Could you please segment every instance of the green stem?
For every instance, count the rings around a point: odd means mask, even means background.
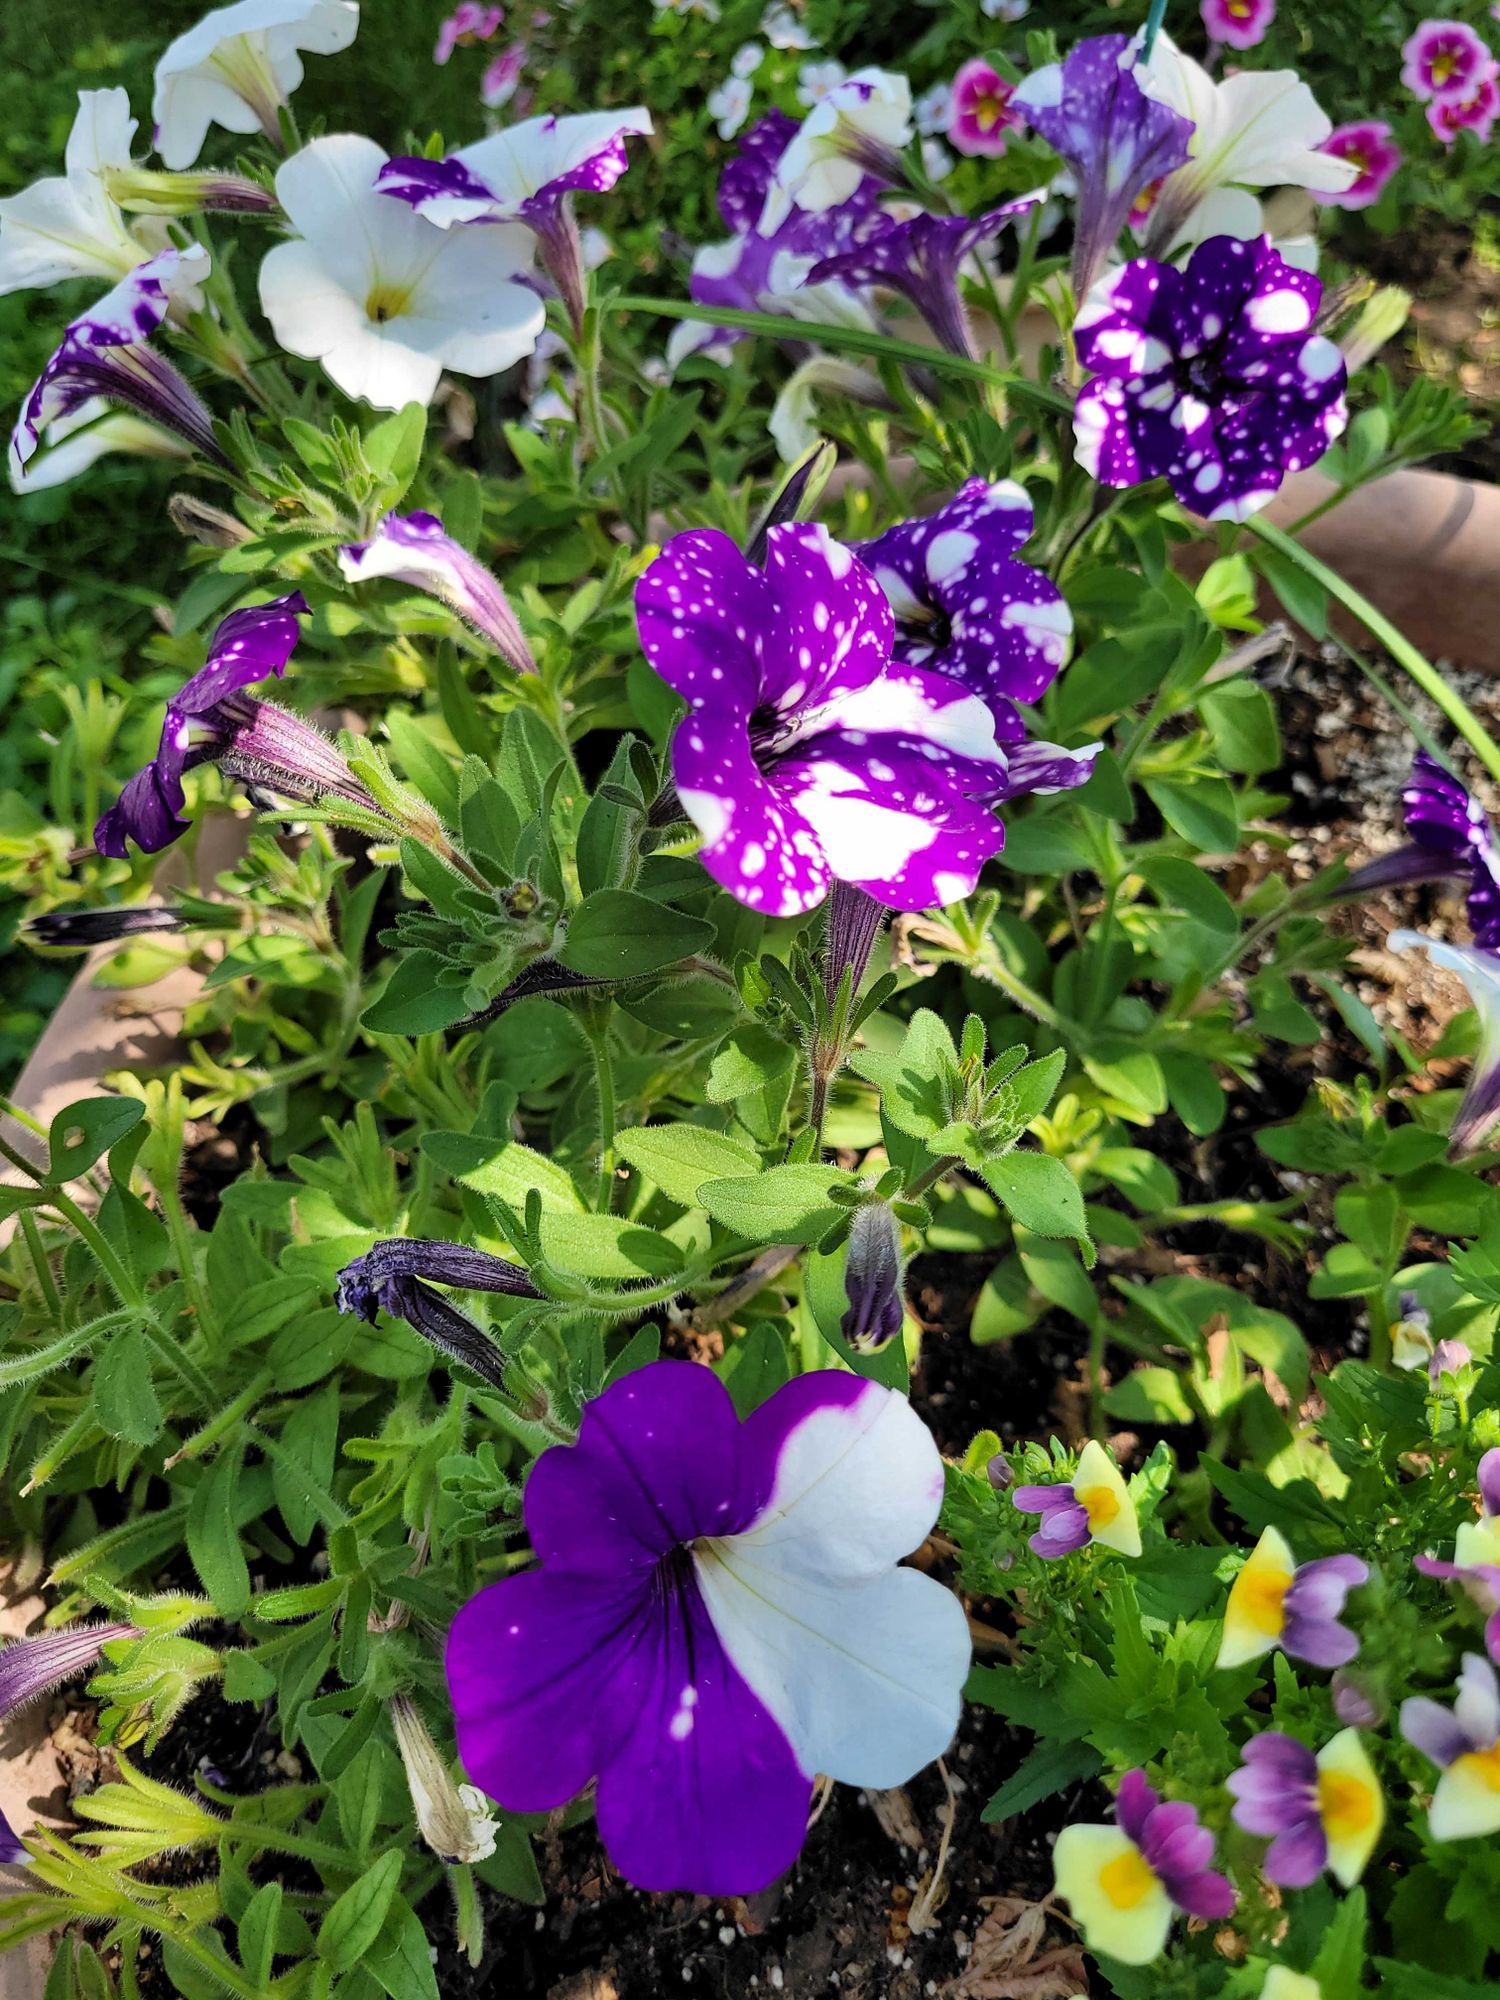
[[[1251,534],[1302,570],[1360,622],[1439,709],[1469,745],[1492,778],[1500,782],[1500,745],[1426,657],[1366,598],[1284,532],[1257,516],[1245,524]]]
[[[606,999],[579,1014],[593,1055],[597,1091],[600,1151],[595,1206],[599,1215],[610,1213],[614,1188],[614,1144],[617,1114],[615,1089],[609,1050],[609,1023],[614,1004]]]
[[[157,1197],[167,1223],[183,1284],[210,1361],[217,1360],[222,1350],[217,1316],[197,1272],[187,1217],[173,1175],[167,1172],[156,1186]]]
[[[963,1162],[959,1155],[942,1156],[929,1165],[917,1179],[906,1189],[904,1198],[908,1200],[918,1200],[949,1173],[962,1166]]]
[[[54,1187],[47,1190],[47,1203],[61,1215],[88,1246],[112,1287],[122,1302],[139,1308],[143,1299],[142,1289],[97,1226],[61,1188]]]
[[[260,1371],[244,1390],[209,1422],[196,1431],[163,1466],[164,1473],[180,1462],[195,1460],[240,1422],[274,1383],[274,1376],[268,1371]]]
[[[1086,1038],[1086,1032],[1080,1023],[1056,1009],[1029,985],[1013,974],[995,957],[991,956],[974,963],[968,968],[974,975],[999,988],[1020,1008],[1070,1042],[1076,1044]]]

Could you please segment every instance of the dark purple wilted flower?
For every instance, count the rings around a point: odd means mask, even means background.
[[[1175,1911],[1214,1922],[1232,1914],[1237,1899],[1229,1878],[1211,1868],[1214,1847],[1213,1834],[1199,1823],[1196,1807],[1185,1801],[1165,1803],[1140,1770],[1131,1770],[1122,1778],[1115,1801],[1115,1827],[1072,1824],[1061,1831],[1053,1851],[1057,1891],[1069,1902],[1090,1949],[1132,1965],[1150,1964],[1163,1951]]]
[[[551,1811],[597,1779],[596,1816],[603,1844],[622,1875],[640,1888],[721,1896],[761,1891],[789,1867],[804,1841],[814,1774],[877,1789],[903,1783],[949,1745],[971,1650],[960,1603],[935,1580],[898,1565],[928,1534],[941,1502],[944,1469],[931,1437],[905,1396],[842,1371],[811,1371],[786,1384],[741,1422],[723,1385],[709,1368],[668,1359],[623,1376],[585,1406],[577,1443],[543,1452],[525,1484],[525,1523],[540,1564],[485,1588],[460,1609],[450,1628],[445,1665],[467,1774],[507,1811]]]
[[[808,273],[808,283],[839,282],[855,290],[882,285],[901,293],[911,301],[942,345],[954,353],[977,359],[960,292],[959,277],[962,267],[978,248],[1009,222],[1031,209],[1039,198],[1028,195],[975,218],[921,213],[903,222],[884,215],[883,224],[855,246],[824,257]]]
[[[651,116],[642,106],[627,110],[535,118],[489,136],[438,162],[407,155],[386,162],[375,182],[381,192],[404,201],[442,228],[465,223],[519,224],[534,233],[541,259],[565,304],[575,328],[581,325],[584,299],[583,259],[571,198],[578,192],[602,193],[611,189],[628,168],[627,138],[653,132]]]
[[[529,1299],[542,1296],[523,1267],[465,1245],[438,1240],[390,1239],[381,1241],[338,1273],[336,1296],[337,1308],[374,1324],[378,1310],[405,1321],[451,1359],[457,1361],[497,1388],[504,1386],[504,1364],[499,1350],[474,1322],[431,1287],[433,1283]]]
[[[1136,1509],[1113,1458],[1098,1440],[1090,1440],[1080,1453],[1073,1480],[1015,1486],[1011,1501],[1020,1512],[1041,1514],[1043,1523],[1028,1539],[1032,1551],[1045,1559],[1058,1559],[1095,1542],[1131,1557],[1140,1556],[1142,1546]]]
[[[185,832],[183,775],[208,761],[255,789],[309,805],[332,795],[374,813],[380,809],[353,777],[343,757],[319,730],[283,709],[245,695],[244,688],[271,675],[281,676],[298,638],[297,620],[308,608],[299,591],[229,614],[214,632],[206,663],[168,704],[157,756],[127,783],[117,802],[102,815],[93,834],[99,853],[125,859],[130,840],[144,853],[158,853]]]
[[[718,530],[694,529],[674,537],[642,578],[635,597],[642,644],[651,665],[690,706],[671,743],[678,797],[704,837],[700,857],[710,874],[742,902],[769,915],[796,916],[820,904],[834,878],[853,883],[889,907],[913,910],[950,903],[969,893],[983,864],[1002,845],[1003,829],[980,799],[995,792],[1006,774],[993,716],[983,700],[944,675],[891,663],[894,623],[888,602],[867,570],[819,524],[779,524],[768,533],[765,567],[756,567]]]
[[[1327,1668],[1347,1665],[1359,1654],[1357,1635],[1339,1620],[1348,1592],[1369,1580],[1369,1565],[1351,1554],[1340,1554],[1297,1565],[1285,1537],[1276,1528],[1267,1527],[1231,1585],[1216,1664],[1222,1668],[1242,1665],[1279,1646],[1290,1656]]]
[[[44,429],[96,398],[132,409],[176,435],[219,464],[227,462],[214,437],[211,413],[176,368],[150,346],[150,339],[178,298],[208,273],[208,254],[194,245],[186,250],[167,249],[131,271],[102,299],[67,327],[63,340],[27,397],[10,443],[12,480],[20,479],[40,446]]]
[[[1262,1864],[1267,1878],[1285,1888],[1307,1887],[1326,1867],[1345,1888],[1353,1887],[1364,1871],[1384,1823],[1384,1801],[1379,1781],[1355,1727],[1340,1731],[1316,1754],[1293,1738],[1276,1731],[1262,1731],[1245,1746],[1242,1765],[1228,1778],[1228,1788],[1237,1801],[1231,1817],[1247,1832],[1273,1837]]]
[[[1078,42],[1061,64],[1049,65],[1025,78],[1009,101],[1070,166],[1079,186],[1072,265],[1076,298],[1084,298],[1122,231],[1133,203],[1141,192],[1186,162],[1193,123],[1143,90],[1132,72],[1134,53],[1131,37],[1112,33]]]
[[[1346,426],[1345,363],[1336,345],[1312,329],[1322,289],[1318,279],[1284,262],[1266,237],[1249,241],[1218,235],[1199,245],[1182,270],[1144,257],[1128,264],[1096,285],[1074,323],[1078,358],[1094,375],[1079,394],[1074,416],[1077,458],[1100,483],[1123,488],[1165,475],[1178,502],[1211,519],[1243,521],[1273,498],[1287,472],[1313,464]]]
[[[509,603],[492,573],[446,532],[440,519],[426,511],[386,515],[368,541],[340,547],[337,557],[344,577],[354,583],[387,576],[440,599],[517,672],[536,672],[536,664]]]
[[[900,1334],[903,1320],[901,1233],[897,1219],[885,1201],[867,1202],[856,1209],[851,1226],[844,1286],[849,1303],[840,1323],[845,1339],[863,1352],[879,1348]]]
[[[182,910],[169,906],[125,906],[114,908],[62,909],[44,913],[30,920],[26,930],[42,946],[60,949],[85,949],[139,935],[180,932],[188,927],[188,920]]]
[[[1445,1840],[1500,1833],[1500,1687],[1494,1666],[1480,1654],[1465,1654],[1452,1710],[1424,1696],[1404,1700],[1399,1716],[1402,1736],[1441,1769],[1429,1814],[1429,1829],[1434,1839]]]

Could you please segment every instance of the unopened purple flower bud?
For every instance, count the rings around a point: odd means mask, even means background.
[[[844,1284],[849,1305],[840,1322],[845,1339],[858,1350],[867,1351],[884,1345],[900,1333],[904,1315],[900,1226],[889,1206],[876,1200],[856,1208],[851,1227]]]
[[[1363,1729],[1374,1729],[1383,1722],[1387,1711],[1384,1703],[1379,1700],[1372,1685],[1366,1677],[1341,1668],[1334,1673],[1331,1683],[1332,1706],[1339,1720],[1347,1726]]]
[[[440,519],[428,512],[415,512],[408,515],[388,514],[368,541],[341,547],[337,555],[343,575],[353,583],[387,576],[441,600],[517,672],[536,672],[536,663],[515,616],[497,580],[484,565],[447,534]]]
[[[997,1453],[988,1460],[986,1467],[986,1474],[991,1487],[998,1492],[1006,1491],[1014,1482],[1014,1471],[1007,1456],[1003,1453]]]
[[[1460,1340],[1445,1339],[1438,1342],[1428,1364],[1429,1383],[1435,1391],[1440,1388],[1444,1378],[1454,1379],[1471,1366],[1473,1357],[1470,1348]]]
[[[100,174],[108,193],[121,208],[134,212],[163,216],[183,216],[200,212],[243,214],[273,214],[279,206],[272,191],[246,176],[212,171],[172,173],[133,167],[107,167]]]
[[[542,1296],[523,1267],[464,1245],[438,1240],[386,1239],[343,1268],[337,1276],[337,1308],[374,1324],[378,1308],[405,1321],[439,1350],[497,1388],[504,1387],[504,1361],[498,1349],[476,1324],[424,1281],[536,1300]]]
[[[131,906],[118,908],[68,909],[46,912],[30,920],[27,929],[30,937],[43,946],[59,949],[87,949],[141,935],[176,932],[187,928],[187,920],[181,911],[171,906]]]

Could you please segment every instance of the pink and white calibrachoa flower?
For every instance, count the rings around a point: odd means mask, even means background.
[[[1313,198],[1321,204],[1353,210],[1368,207],[1377,201],[1402,164],[1402,154],[1393,137],[1391,125],[1383,121],[1371,119],[1352,122],[1336,128],[1323,143],[1323,150],[1354,165],[1358,176],[1346,189],[1314,192]]]
[[[1292,71],[1238,71],[1217,82],[1162,31],[1158,34],[1150,58],[1137,61],[1135,73],[1144,90],[1192,122],[1187,162],[1167,177],[1153,210],[1145,247],[1152,256],[1177,239],[1194,210],[1216,189],[1291,186],[1317,193],[1338,192],[1354,184],[1358,169],[1322,149],[1333,127],[1306,84]],[[1203,240],[1206,230],[1194,229],[1192,240]]]
[[[1404,1738],[1441,1769],[1429,1813],[1429,1831],[1435,1840],[1444,1841],[1500,1833],[1500,1686],[1495,1667],[1480,1654],[1465,1654],[1452,1710],[1424,1696],[1403,1701],[1399,1724]]]
[[[1164,1802],[1139,1769],[1122,1777],[1115,1803],[1116,1825],[1082,1824],[1066,1826],[1055,1841],[1054,1864],[1057,1892],[1066,1898],[1090,1948],[1129,1965],[1146,1965],[1162,1954],[1175,1912],[1213,1921],[1229,1916],[1235,1907],[1235,1890],[1226,1876],[1212,1869],[1214,1842],[1211,1832],[1200,1824],[1196,1808],[1186,1802]]]
[[[359,134],[320,137],[283,164],[276,177],[277,196],[298,235],[268,251],[259,273],[260,303],[282,348],[318,362],[343,393],[386,410],[431,400],[444,367],[479,377],[499,373],[530,353],[545,321],[543,302],[522,280],[531,264],[532,238],[521,228],[444,231],[378,191],[375,180],[387,163],[383,148]]]
[[[447,65],[457,47],[477,44],[492,39],[504,20],[504,10],[500,5],[481,5],[478,0],[461,0],[453,13],[441,22],[433,56],[434,64]]]
[[[721,1381],[707,1368],[669,1359],[630,1373],[585,1407],[577,1443],[545,1451],[527,1479],[523,1511],[540,1566],[490,1585],[460,1609],[450,1629],[445,1662],[465,1770],[507,1811],[547,1811],[564,1804],[597,1778],[597,1827],[615,1867],[639,1888],[720,1896],[756,1893],[784,1873],[803,1846],[814,1775],[875,1789],[899,1785],[945,1750],[956,1726],[970,1651],[965,1615],[953,1594],[899,1560],[923,1542],[941,1505],[944,1469],[930,1435],[902,1395],[846,1373],[822,1370],[795,1378],[741,1422]]]
[[[1467,96],[1443,96],[1428,104],[1426,114],[1431,129],[1445,145],[1453,145],[1461,131],[1471,131],[1480,144],[1488,143],[1497,117],[1500,113],[1500,82],[1493,71],[1477,80]]]
[[[1494,75],[1496,64],[1492,52],[1474,29],[1456,20],[1430,19],[1423,22],[1403,46],[1402,83],[1422,102],[1452,98],[1462,100],[1470,97],[1485,77]]]
[[[169,45],[156,67],[153,106],[156,148],[170,169],[191,167],[201,150],[211,123],[238,135],[262,130],[274,143],[280,144],[279,112],[303,79],[302,53],[333,54],[347,48],[357,35],[360,13],[357,0],[236,0],[235,4],[213,11]]]
[[[1239,50],[1246,50],[1260,44],[1276,17],[1276,0],[1200,0],[1200,14],[1210,41]]]
[[[964,63],[953,80],[950,118],[946,134],[955,151],[970,157],[1000,157],[1005,151],[1009,131],[1023,123],[1021,114],[1010,107],[1015,88],[981,57]]]
[[[103,177],[110,168],[129,168],[135,124],[124,88],[78,92],[78,108],[66,145],[63,175],[46,178],[0,202],[0,295],[86,276],[113,283],[150,257],[154,251],[139,239],[108,192]]]
[[[817,214],[835,208],[853,196],[867,176],[890,183],[901,179],[899,152],[913,137],[910,84],[904,76],[867,67],[836,83],[813,107],[778,159],[759,226],[762,233],[774,233],[794,207]]]

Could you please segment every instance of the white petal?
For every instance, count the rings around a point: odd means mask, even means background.
[[[1435,1789],[1429,1819],[1430,1832],[1435,1840],[1451,1840],[1500,1832],[1500,1752],[1493,1748],[1487,1752],[1462,1755],[1443,1772]]]
[[[520,203],[603,148],[616,133],[649,134],[654,130],[649,111],[640,106],[628,109],[560,117],[543,116],[529,119],[459,150],[456,157],[491,189],[504,206]]]
[[[1090,1948],[1130,1965],[1147,1965],[1164,1950],[1174,1908],[1163,1885],[1151,1876],[1133,1842],[1118,1827],[1078,1823],[1064,1828],[1054,1846],[1054,1863],[1057,1892],[1066,1898]]]
[[[57,176],[41,180],[16,195],[0,201],[0,295],[22,289],[47,286],[78,276],[102,277],[113,281],[146,259],[147,251],[129,236],[99,184]]]
[[[66,145],[65,168],[69,176],[93,175],[108,167],[129,167],[136,122],[130,111],[129,93],[122,87],[78,92],[78,110]]]

